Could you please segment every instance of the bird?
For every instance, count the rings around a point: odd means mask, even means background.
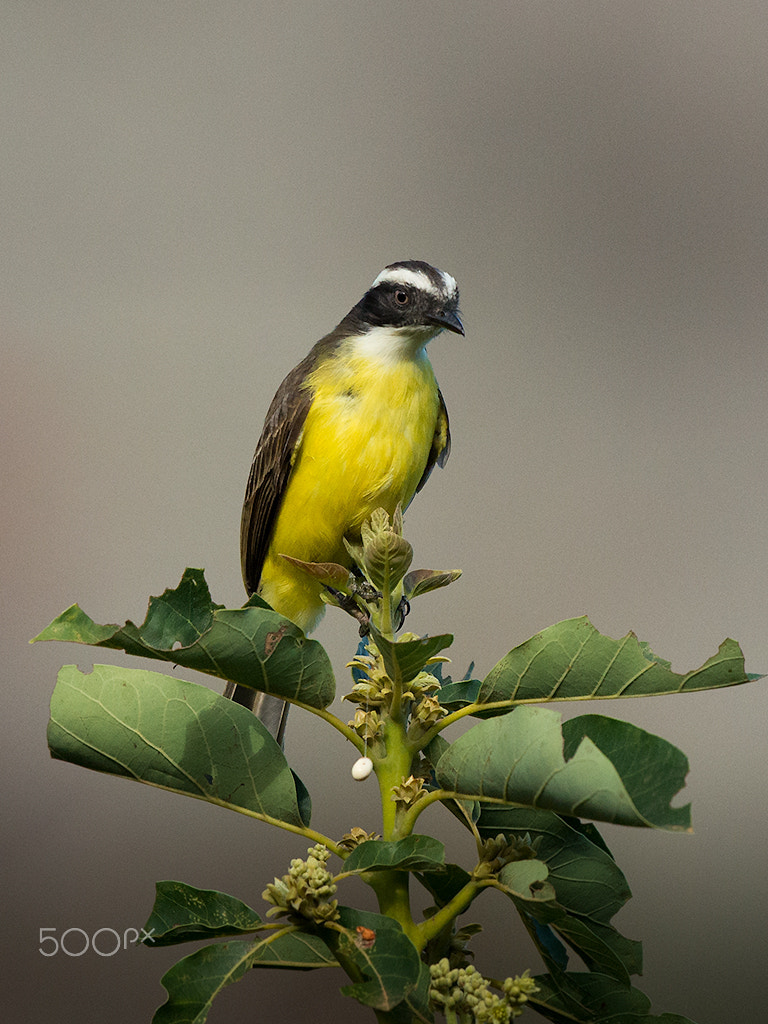
[[[426,482],[435,465],[445,466],[451,443],[447,409],[426,351],[426,344],[444,330],[464,336],[457,283],[452,276],[423,261],[407,260],[387,265],[337,326],[320,339],[281,383],[269,407],[251,465],[242,512],[240,541],[242,577],[248,595],[256,594],[308,634],[323,616],[322,584],[281,556],[308,562],[334,562],[349,567],[353,564],[343,539],[360,540],[361,525],[380,507],[392,515],[400,505],[404,510]],[[253,711],[282,745],[288,706],[278,698],[231,682],[223,695]]]

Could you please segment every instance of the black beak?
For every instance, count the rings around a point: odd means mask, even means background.
[[[445,310],[432,314],[428,317],[429,322],[439,327],[464,336],[465,332],[461,321],[457,313],[452,311]]]

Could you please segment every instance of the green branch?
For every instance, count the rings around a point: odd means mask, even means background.
[[[343,859],[347,857],[349,852],[327,836],[309,827],[295,825],[264,813],[256,811],[217,799],[209,795],[187,793],[187,795],[241,814],[248,817],[267,823],[281,829],[304,837],[326,846],[333,853]],[[140,779],[141,783],[160,789],[175,793],[180,792],[170,787]]]
[[[428,731],[422,735],[418,741],[418,750],[424,749],[430,742],[446,728],[465,717],[483,711],[507,708],[511,709],[521,702],[511,701],[502,701],[488,704],[472,703],[445,716]]]
[[[451,899],[433,915],[420,924],[416,926],[419,937],[417,948],[421,949],[466,910],[481,890],[495,885],[495,878],[481,879],[472,878],[465,886],[454,895]]]
[[[447,800],[453,798],[453,794],[443,790],[437,789],[438,790],[427,791],[403,815],[400,824],[400,830],[402,835],[408,835],[412,833],[415,826],[415,823],[422,811],[435,802]]]
[[[312,714],[326,722],[357,748],[358,751],[362,754],[365,748],[364,742],[350,726],[346,724],[338,717],[326,709],[320,709],[291,698],[280,698],[286,700],[287,702]]]

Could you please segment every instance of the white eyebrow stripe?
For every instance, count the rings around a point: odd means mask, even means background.
[[[455,279],[449,274],[443,271],[439,271],[445,283],[446,293],[451,296],[458,294],[458,285]]]
[[[434,284],[426,274],[420,271],[415,271],[409,268],[397,267],[395,268],[385,268],[374,281],[371,287],[374,288],[383,283],[396,283],[409,284],[419,290],[428,292],[440,298],[443,293]],[[451,278],[455,289],[456,282]],[[444,279],[448,276],[442,273]]]

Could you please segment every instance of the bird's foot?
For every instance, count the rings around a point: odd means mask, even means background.
[[[367,636],[370,630],[370,615],[357,603],[356,596],[359,595],[364,601],[371,601],[381,597],[380,593],[368,583],[364,581],[356,584],[353,593],[346,594],[332,587],[325,588],[332,597],[335,605],[345,611],[359,622],[359,633],[361,637]]]
[[[350,593],[346,593],[326,585],[325,589],[333,599],[333,603],[357,620],[359,624],[359,634],[362,638],[370,633],[370,614],[361,607],[357,600],[359,597],[366,605],[381,601],[382,594],[367,581],[360,579],[354,579]],[[410,610],[410,603],[405,597],[401,597],[395,612],[395,630],[401,629]]]

